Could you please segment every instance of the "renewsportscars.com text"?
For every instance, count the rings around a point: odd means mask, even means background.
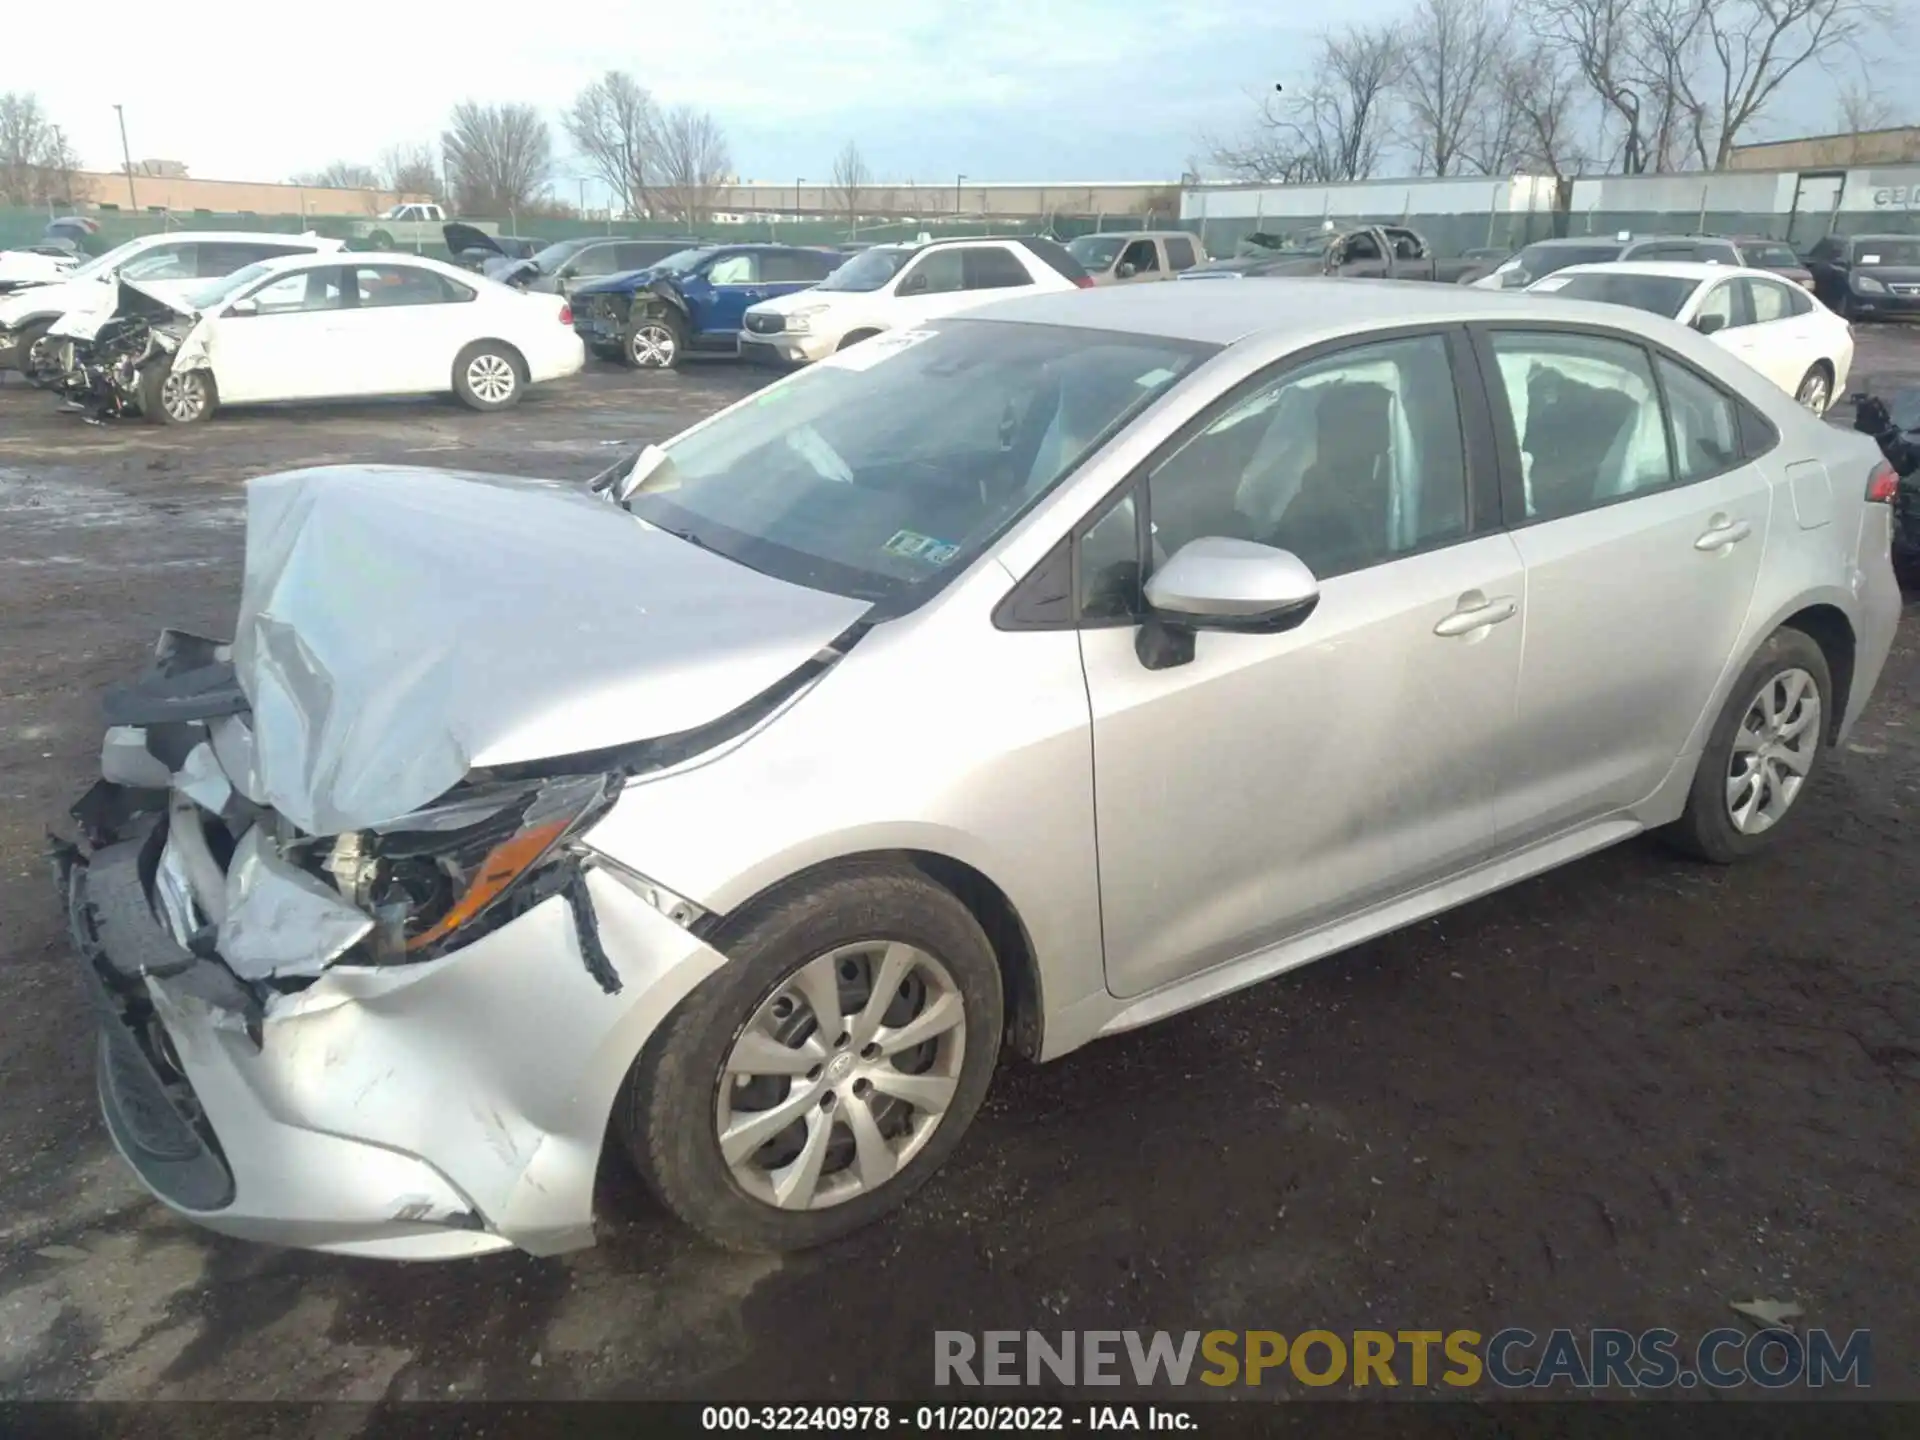
[[[1244,1331],[937,1331],[934,1338],[934,1381],[937,1386],[1252,1386],[1293,1383],[1311,1386],[1468,1388],[1486,1382],[1501,1388],[1642,1389],[1840,1387],[1871,1386],[1871,1333],[1859,1329],[1840,1337],[1825,1330],[1717,1328],[1688,1343],[1674,1330],[1554,1329],[1541,1334],[1515,1326],[1484,1335],[1476,1330]]]

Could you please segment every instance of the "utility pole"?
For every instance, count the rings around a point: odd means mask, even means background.
[[[795,187],[795,217],[796,222],[800,219],[801,205],[801,188],[804,182],[804,177],[797,177]]]
[[[957,223],[962,213],[962,187],[967,177],[963,173],[956,176],[955,195],[955,218]]]
[[[127,139],[123,105],[116,102],[113,107],[117,114],[123,151],[123,161],[127,181],[130,211],[138,211],[138,205],[135,190],[134,178]]]

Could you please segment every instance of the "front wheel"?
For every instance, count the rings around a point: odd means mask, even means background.
[[[45,340],[53,321],[49,319],[30,323],[22,328],[19,334],[14,352],[16,366],[30,383],[38,388],[50,388],[51,378],[44,377],[42,367],[36,365],[35,349]]]
[[[211,416],[215,408],[216,400],[211,374],[206,370],[174,371],[161,364],[147,366],[140,378],[140,407],[143,415],[151,423],[167,425],[185,425],[203,422]]]
[[[1804,632],[1784,628],[1774,633],[1741,673],[1709,737],[1683,814],[1668,836],[1683,851],[1713,863],[1728,864],[1772,844],[1821,764],[1832,701],[1830,669],[1818,644]]]
[[[678,367],[685,348],[686,338],[684,326],[677,316],[669,314],[642,315],[633,321],[622,345],[622,359],[629,367],[639,369],[673,369]]]
[[[985,1095],[998,1054],[1003,1012],[999,969],[991,945],[975,918],[952,893],[910,870],[865,865],[771,900],[713,941],[730,963],[698,988],[661,1028],[636,1067],[619,1115],[622,1137],[644,1179],[670,1209],[706,1237],[729,1248],[778,1252],[809,1248],[858,1228],[895,1209],[932,1175],[959,1141]]]
[[[1816,416],[1824,416],[1832,401],[1832,376],[1825,362],[1817,362],[1804,376],[1795,394],[1796,401]]]

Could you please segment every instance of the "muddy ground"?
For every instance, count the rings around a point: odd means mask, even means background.
[[[1690,1337],[1733,1320],[1729,1301],[1792,1300],[1810,1325],[1872,1329],[1876,1394],[1920,1397],[1920,1147],[1920,832],[1920,631],[1911,612],[1874,705],[1800,817],[1793,845],[1742,869],[1710,870],[1637,841],[1210,1007],[1039,1068],[1012,1062],[949,1168],[901,1218],[828,1249],[783,1261],[709,1251],[655,1210],[620,1162],[606,1167],[599,1247],[557,1261],[505,1256],[426,1267],[335,1259],[226,1241],[171,1218],[114,1157],[94,1111],[92,1030],[40,858],[43,828],[97,772],[99,687],[130,671],[164,623],[225,633],[236,598],[244,478],[268,469],[328,461],[394,461],[585,477],[634,439],[661,438],[757,382],[716,363],[652,378],[599,367],[501,417],[420,402],[230,415],[196,431],[84,426],[17,382],[0,385],[0,1397],[204,1398],[509,1397],[885,1398],[928,1392],[935,1329],[1474,1329],[1668,1325]],[[1920,380],[1920,334],[1867,332],[1855,378]]]

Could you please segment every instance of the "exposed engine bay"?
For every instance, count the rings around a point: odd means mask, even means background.
[[[142,414],[145,395],[171,368],[174,357],[200,319],[196,314],[172,306],[137,286],[122,280],[115,309],[105,317],[68,317],[36,342],[25,359],[27,377],[35,383],[58,393],[71,407],[93,422]]]

